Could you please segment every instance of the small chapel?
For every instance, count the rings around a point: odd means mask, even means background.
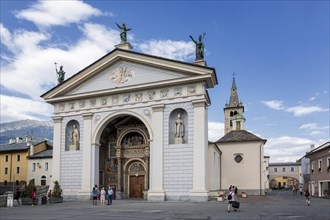
[[[66,80],[59,80],[59,84],[41,96],[48,103],[54,106],[53,120],[54,124],[52,181],[59,181],[63,191],[64,200],[90,200],[92,188],[96,185],[113,188],[116,199],[137,198],[155,201],[209,201],[211,194],[227,188],[231,183],[253,194],[263,194],[261,170],[264,140],[244,130],[244,106],[239,102],[234,79],[229,104],[224,108],[225,116],[226,135],[214,143],[208,141],[208,107],[211,102],[207,90],[214,88],[218,83],[215,69],[206,65],[201,45],[196,43],[196,61],[190,63],[134,52],[123,31],[120,45],[115,45],[115,49],[86,67]]]

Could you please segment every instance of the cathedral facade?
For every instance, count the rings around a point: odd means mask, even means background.
[[[220,152],[217,148],[213,148],[208,145],[208,108],[210,101],[207,90],[217,85],[216,72],[214,68],[207,67],[205,62],[187,63],[134,52],[128,43],[118,45],[114,50],[77,73],[41,96],[47,102],[54,106],[53,170],[52,181],[58,180],[63,190],[64,200],[86,200],[90,198],[92,189],[95,185],[113,188],[117,199],[124,198],[142,198],[155,201],[176,200],[208,201],[210,187],[219,190],[219,178],[208,179],[212,176],[219,177],[220,162],[216,162],[218,167],[210,170],[216,174],[209,173],[208,162],[210,156],[208,152],[212,148],[219,158]]]

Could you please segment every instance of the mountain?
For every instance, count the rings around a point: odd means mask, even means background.
[[[53,138],[53,123],[52,121],[48,121],[26,120],[20,120],[22,121],[17,121],[4,123],[0,123],[0,144],[9,143],[9,139],[11,138],[31,136],[35,140],[47,139],[52,140]]]

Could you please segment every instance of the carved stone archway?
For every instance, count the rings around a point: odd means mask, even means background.
[[[133,116],[127,115],[116,118],[107,124],[101,135],[100,140],[99,163],[99,180],[100,185],[109,186],[113,187],[116,192],[116,198],[130,198],[130,176],[131,174],[134,178],[139,180],[140,185],[142,181],[143,186],[140,186],[140,190],[138,198],[141,198],[142,192],[148,189],[149,179],[149,162],[150,152],[149,135],[148,130],[141,120]],[[145,171],[132,174],[130,167],[138,162]]]

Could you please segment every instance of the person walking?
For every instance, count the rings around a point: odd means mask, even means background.
[[[306,201],[305,201],[307,206],[310,206],[311,201],[310,200],[310,194],[307,188],[305,191],[305,195]]]
[[[235,201],[235,197],[234,188],[233,186],[230,190],[229,194],[228,195],[228,199],[227,212],[230,212],[231,210],[232,203]],[[234,209],[235,213],[237,211],[235,207]]]
[[[108,190],[108,204],[106,205],[112,205],[112,201],[113,191],[112,187],[109,187]]]
[[[33,207],[36,202],[36,188],[34,188],[31,194],[32,201],[32,205]]]
[[[17,187],[16,193],[14,197],[14,200],[18,201],[17,202],[19,206],[20,204],[19,200],[21,196],[21,192]]]

